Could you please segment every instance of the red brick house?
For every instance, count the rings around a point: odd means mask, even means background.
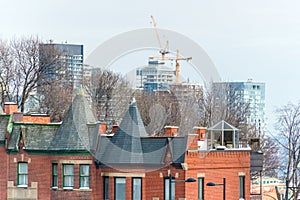
[[[229,133],[227,129],[217,133],[209,132],[204,128],[196,127],[194,133],[181,137],[175,136],[177,131],[176,127],[166,127],[167,137],[150,137],[146,132],[136,105],[133,101],[114,135],[105,135],[102,127],[95,119],[84,96],[77,95],[65,118],[61,124],[53,124],[44,119],[45,116],[34,116],[26,117],[22,115],[7,113],[14,108],[5,108],[6,114],[0,115],[0,162],[2,173],[0,180],[0,199],[114,199],[118,200],[127,199],[160,200],[169,199],[170,191],[169,183],[171,176],[171,198],[178,200],[221,200],[224,186],[213,187],[205,185],[209,182],[222,183],[226,178],[226,200],[250,200],[250,148],[238,148],[238,135]],[[195,178],[197,182],[182,182],[190,177]],[[229,148],[217,148],[216,143]],[[226,123],[222,122],[222,127],[231,126]],[[218,136],[219,140],[215,140]]]
[[[96,124],[90,109],[86,109],[87,103],[83,96],[77,96],[74,100],[73,104],[68,111],[64,120],[61,124],[44,123],[50,121],[48,116],[38,115],[27,116],[17,112],[9,113],[11,110],[15,110],[16,105],[10,104],[5,107],[6,114],[0,115],[1,138],[0,149],[1,154],[0,159],[2,173],[0,181],[0,199],[94,199],[95,196],[96,184],[95,178],[96,170],[94,163],[94,158],[90,152],[89,135],[91,130],[95,130]]]

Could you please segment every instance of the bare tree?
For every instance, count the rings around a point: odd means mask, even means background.
[[[256,133],[255,129],[255,125],[248,122],[249,116],[250,114],[249,103],[245,102],[241,100],[241,95],[238,90],[232,88],[227,84],[210,84],[206,91],[201,95],[197,101],[197,104],[200,111],[200,120],[199,122],[201,126],[209,127],[217,123],[222,120],[226,121],[240,130],[240,137],[243,138],[254,137]]]
[[[266,137],[262,138],[262,146],[261,148],[264,155],[264,160],[263,164],[264,168],[263,173],[264,176],[274,177],[278,177],[279,172],[277,171],[279,170],[281,165],[280,160],[280,149],[276,141],[270,136],[264,136]]]
[[[104,121],[108,123],[115,123],[119,121],[127,109],[129,101],[132,96],[132,90],[129,88],[128,83],[124,77],[119,73],[115,73],[109,70],[105,70],[98,68],[94,68],[89,81],[84,81],[86,87],[90,94],[92,98],[94,110],[96,110],[96,115],[99,120]]]
[[[215,87],[212,86],[205,91],[201,90],[196,92],[197,91],[180,90],[176,91],[176,87],[183,87],[181,86],[177,86],[171,90],[148,93],[149,92],[139,92],[137,96],[139,109],[148,133],[157,133],[162,132],[164,126],[169,125],[180,126],[180,134],[183,135],[191,133],[194,126],[202,126],[209,127],[222,120],[224,120],[241,130],[240,135],[244,138],[246,138],[254,135],[255,125],[248,124],[249,108],[249,104],[241,101],[238,93],[227,86],[221,88]],[[162,108],[158,108],[159,105]]]
[[[180,85],[171,85],[169,90],[164,90],[154,91],[150,93],[145,91],[136,92],[137,101],[140,112],[147,131],[150,134],[155,134],[164,135],[164,126],[178,126],[179,130],[178,135],[185,135],[193,132],[193,127],[198,126],[200,117],[200,108],[196,105],[199,97],[202,93],[202,91],[196,91],[187,85]]]
[[[155,134],[162,133],[164,126],[168,125],[173,126],[180,126],[181,114],[179,108],[179,103],[176,97],[172,92],[168,91],[153,92],[151,93],[144,91],[138,91],[134,94],[137,100],[137,104],[143,121],[146,128],[147,133],[151,134]]]
[[[10,51],[9,44],[5,41],[0,41],[0,93],[1,97],[0,101],[1,101],[0,105],[4,103],[6,101],[12,101],[12,95],[10,92],[10,86],[13,85],[14,77],[14,72],[12,68],[13,58]]]
[[[53,49],[40,49],[40,44],[41,42],[38,37],[31,36],[31,37],[15,39],[12,40],[8,43],[3,43],[2,41],[1,48],[1,73],[0,71],[1,89],[2,95],[7,97],[9,101],[10,100],[14,100],[18,105],[21,112],[25,111],[24,110],[24,105],[31,92],[35,91],[38,85],[44,80],[45,76],[45,72],[49,66],[61,66],[58,64],[60,61],[58,52]],[[42,57],[39,53],[42,50],[44,53]],[[4,100],[2,96],[2,98],[2,102]]]
[[[286,176],[285,178],[289,185],[291,186],[300,188],[300,179],[299,181],[300,173],[300,164],[299,166],[300,158],[300,103],[297,104],[289,103],[276,110],[277,116],[278,121],[275,127],[279,131],[275,137],[278,143],[282,148],[281,160],[283,160],[286,171]],[[293,190],[292,199],[296,200],[300,192],[299,188],[298,190]]]
[[[54,82],[45,83],[41,86],[43,87],[38,89],[42,91],[40,91],[36,96],[36,97],[39,103],[39,112],[49,114],[52,122],[58,122],[62,121],[68,109],[72,102],[73,96],[73,88],[71,87],[66,87],[69,85],[66,85],[58,81],[52,81]]]

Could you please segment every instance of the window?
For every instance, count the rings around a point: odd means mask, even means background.
[[[204,177],[199,177],[198,180],[198,200],[204,200]]]
[[[133,178],[132,181],[132,200],[141,200],[142,198],[142,179],[140,178]]]
[[[245,176],[239,176],[239,194],[240,192],[239,197],[240,199],[244,199],[245,197]]]
[[[80,165],[80,188],[84,189],[82,188],[84,188],[88,189],[90,185],[90,166],[88,165]]]
[[[109,200],[109,177],[104,177],[103,189],[104,193],[104,200]]]
[[[70,164],[67,164],[63,165],[63,187],[66,188],[73,188],[74,186],[74,165]]]
[[[126,179],[124,178],[115,178],[115,200],[125,200],[126,198]]]
[[[57,163],[53,163],[52,166],[52,187],[58,187],[58,165]]]
[[[18,181],[17,179],[18,186],[26,186],[27,188],[28,182],[28,163],[21,162],[19,163],[18,164]]]
[[[165,188],[164,194],[165,200],[169,200],[169,178],[165,178],[164,181],[165,185],[164,183],[164,190]],[[172,184],[171,187],[172,188],[171,195],[172,200],[175,200],[175,182],[170,183]]]

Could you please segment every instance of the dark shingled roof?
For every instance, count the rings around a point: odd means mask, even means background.
[[[171,149],[172,153],[172,162],[175,163],[184,163],[185,157],[185,152],[186,152],[188,136],[184,136],[186,137],[174,137],[170,142]]]
[[[9,120],[9,115],[0,115],[0,141],[4,141],[5,140],[5,136]]]
[[[96,159],[101,163],[108,166],[127,164],[150,165],[168,165],[170,161],[173,163],[183,163],[185,154],[187,141],[186,137],[177,137],[173,138],[163,137],[148,137],[137,107],[133,100],[118,129],[114,136],[110,138],[108,137],[102,136],[98,138],[98,142],[96,154]],[[169,162],[166,158],[167,154],[171,154],[171,159]]]
[[[61,125],[57,131],[48,149],[51,150],[66,150],[70,151],[75,150],[90,150],[91,145],[90,144],[90,134],[93,134],[96,131],[92,131],[92,133],[88,124],[95,124],[96,120],[85,97],[82,95],[77,95],[74,99]]]
[[[53,139],[54,135],[58,128],[58,126],[41,125],[37,126],[31,125],[23,126],[25,125],[17,125],[19,126],[14,126],[8,144],[8,149],[11,150],[18,150],[18,146],[21,138],[22,137],[24,142],[24,146],[26,150],[47,150],[49,146]]]
[[[74,99],[72,104],[69,109],[61,125],[57,124],[42,125],[26,124],[14,124],[13,127],[12,132],[10,135],[7,146],[8,150],[18,150],[18,146],[22,138],[24,147],[27,150],[52,151],[90,151],[90,145],[94,140],[95,135],[97,135],[97,126],[96,121],[92,112],[87,102],[86,98],[82,95],[77,95]],[[9,118],[0,117],[0,128],[6,129],[8,122]],[[1,134],[3,132],[1,129]]]
[[[18,150],[18,146],[21,134],[21,127],[13,127],[12,131],[9,138],[7,146],[7,149],[12,150]]]
[[[139,113],[134,99],[133,99],[131,104],[122,121],[117,131],[114,135],[109,142],[111,144],[105,149],[101,148],[102,151],[104,151],[104,156],[105,157],[101,158],[106,160],[106,162],[127,163],[143,163],[143,154],[141,141],[140,137],[148,137],[140,115]]]

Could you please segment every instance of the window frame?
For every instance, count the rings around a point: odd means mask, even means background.
[[[109,185],[110,181],[109,180],[109,176],[104,176],[103,179],[103,199],[105,200],[109,200],[110,195],[109,194]]]
[[[126,200],[126,181],[126,177],[115,177],[114,180],[114,196],[115,200],[120,200],[116,198],[117,196],[117,192],[119,194],[117,191],[117,186],[116,188],[117,184],[118,183],[116,183],[118,178],[119,179],[120,179],[125,181],[125,188],[124,193],[125,191],[124,196],[125,194],[125,199],[123,200]]]
[[[62,170],[63,178],[63,189],[73,189],[74,187],[74,164],[63,164]],[[65,171],[65,170],[67,166],[72,166],[73,170],[73,173],[71,174],[67,174],[66,176]],[[66,183],[65,184],[66,180],[66,177],[70,177],[73,179],[71,179],[73,183],[73,185],[65,185]]]
[[[198,200],[204,200],[204,180],[205,182],[204,178],[205,177],[198,177]]]
[[[142,200],[142,184],[143,186],[142,182],[142,178],[140,177],[133,177],[132,180],[132,200]],[[139,180],[140,182],[139,191],[138,191],[140,194],[140,199],[136,199],[134,198],[134,194],[135,190],[134,183],[135,180]]]
[[[165,200],[169,200],[169,194],[170,196],[169,191],[169,177],[165,177],[167,178],[164,178],[164,198]],[[171,195],[173,196],[172,199],[173,200],[175,200],[176,194],[175,186],[175,182],[170,183],[172,184],[171,188],[172,187]],[[174,177],[171,178],[174,179]]]
[[[240,200],[245,199],[245,176],[239,176],[239,198]]]
[[[58,163],[52,163],[52,188],[58,188]],[[56,165],[56,170],[55,168]],[[56,171],[56,175],[55,173]]]
[[[80,178],[79,183],[80,181],[79,185],[80,189],[90,189],[90,165],[88,164],[80,164],[79,169],[80,167],[79,174]],[[81,184],[85,181],[81,180],[85,178],[89,179],[88,180],[88,186],[83,186],[83,184]],[[88,173],[87,175],[83,174],[83,170],[82,168],[84,167],[88,167]]]
[[[28,163],[26,162],[18,162],[17,169],[17,186],[20,187],[28,187]],[[27,168],[26,172],[20,172],[21,167],[20,165],[22,164],[26,164],[26,168]],[[21,176],[24,176],[25,183],[24,185],[22,181],[22,185],[20,179]]]

